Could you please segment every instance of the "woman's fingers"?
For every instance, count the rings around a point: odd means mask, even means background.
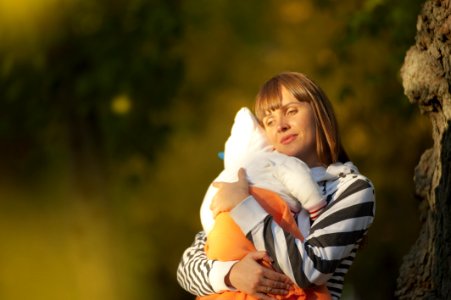
[[[216,215],[221,212],[229,211],[249,196],[249,188],[244,169],[240,169],[238,173],[238,181],[234,182],[214,182],[212,185],[218,189],[212,200],[210,207],[214,214]]]
[[[264,293],[255,293],[257,294],[252,295],[256,298],[260,300],[274,300],[274,298]]]
[[[248,185],[248,182],[246,176],[246,172],[244,168],[240,168],[238,172],[238,182],[242,183],[240,184]]]
[[[274,282],[276,288],[283,288],[288,286],[289,287],[293,284],[289,277],[283,274],[267,268],[264,271],[263,276],[267,279],[269,283]]]
[[[248,182],[246,175],[246,172],[244,168],[240,168],[238,171],[238,179],[235,183],[241,187],[244,188],[248,188],[249,183]],[[229,184],[229,182],[216,181],[218,182],[212,182],[213,187],[220,188],[225,184]]]
[[[253,260],[257,261],[264,260],[270,263],[272,263],[272,259],[271,258],[267,253],[268,252],[262,251],[255,251],[247,254],[246,256]]]
[[[270,294],[283,295],[287,294],[291,287],[291,282],[288,277],[261,265],[261,261],[272,261],[264,251],[256,251],[248,254],[240,261],[233,266],[227,278],[232,286],[243,292],[256,297],[259,299],[272,299],[271,297],[267,298],[266,294]]]
[[[292,288],[292,284],[290,279],[286,276],[280,273],[267,269],[266,269],[263,275],[264,276],[259,286],[259,291],[272,294],[284,295]]]
[[[212,185],[213,187],[218,188],[218,189],[222,187],[222,185],[226,182],[213,182]]]

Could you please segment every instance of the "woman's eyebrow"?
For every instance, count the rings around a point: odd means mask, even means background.
[[[272,116],[274,111],[276,110],[274,110],[269,109],[265,111],[265,114],[263,118],[266,118]]]
[[[291,102],[290,102],[280,107],[280,109],[284,109],[293,105],[297,105],[301,102],[297,101],[293,101]]]
[[[264,120],[273,116],[273,113],[278,110],[280,110],[284,111],[291,106],[296,105],[296,106],[302,102],[297,101],[293,101],[274,109],[269,109],[265,111],[265,115],[263,116],[262,120]]]

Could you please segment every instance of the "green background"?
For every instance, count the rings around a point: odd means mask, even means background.
[[[358,0],[246,0],[187,1],[165,0],[40,0],[0,1],[0,299],[53,300],[194,299],[177,285],[175,272],[181,255],[200,229],[199,208],[208,184],[223,169],[216,153],[222,150],[236,111],[243,106],[252,107],[255,95],[263,81],[282,71],[300,71],[312,78],[325,90],[335,107],[344,143],[352,160],[376,186],[377,217],[370,230],[368,243],[360,252],[345,282],[344,299],[392,299],[400,262],[418,234],[419,218],[412,180],[415,166],[422,152],[431,145],[430,122],[404,97],[399,72],[405,52],[414,42],[416,17],[421,8],[421,1]]]

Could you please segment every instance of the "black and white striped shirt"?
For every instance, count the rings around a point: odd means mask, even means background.
[[[350,163],[332,165],[327,168],[312,168],[312,175],[322,188],[324,194],[327,198],[328,204],[324,212],[315,220],[310,228],[305,226],[308,215],[299,214],[297,218],[299,227],[306,238],[303,242],[295,238],[289,233],[284,231],[272,220],[272,216],[265,212],[251,196],[231,212],[234,219],[258,250],[265,250],[274,259],[274,267],[294,279],[301,288],[307,288],[313,284],[317,285],[326,284],[331,294],[333,299],[340,299],[343,287],[344,277],[352,264],[360,243],[374,219],[375,207],[374,187],[366,177],[359,175],[356,168]],[[224,283],[224,277],[230,269],[234,262],[224,262],[209,260],[206,256],[204,249],[206,238],[205,233],[201,232],[196,235],[194,243],[184,252],[177,273],[178,282],[184,289],[193,294],[201,296],[216,293],[227,288]]]

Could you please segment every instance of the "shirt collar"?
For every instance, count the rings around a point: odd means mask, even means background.
[[[328,166],[327,169],[324,167],[317,167],[311,168],[311,174],[313,178],[317,182],[335,180],[341,176],[353,173],[354,174],[360,174],[357,168],[351,161],[344,163],[344,164],[340,162],[334,163]]]

